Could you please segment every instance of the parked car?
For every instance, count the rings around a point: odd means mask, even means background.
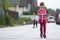
[[[57,13],[56,14],[56,24],[60,24],[60,12],[59,12]]]
[[[55,21],[55,20],[54,16],[48,16],[47,21],[49,23],[54,23]]]

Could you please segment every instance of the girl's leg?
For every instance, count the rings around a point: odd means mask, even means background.
[[[42,35],[42,23],[40,23],[40,32]]]
[[[40,25],[40,33],[42,36],[42,26],[43,22],[42,24],[40,19],[39,21]]]
[[[44,21],[43,23],[44,25],[43,24],[44,28],[44,38],[46,38],[46,20],[42,20]]]

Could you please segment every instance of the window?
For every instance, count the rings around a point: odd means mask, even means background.
[[[53,19],[53,17],[49,17],[49,19]]]

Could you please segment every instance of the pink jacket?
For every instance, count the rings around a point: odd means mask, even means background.
[[[42,20],[42,18],[41,14],[46,14],[44,13],[46,13],[46,9],[38,9],[38,13],[40,14],[39,19]],[[43,18],[43,20],[46,20],[46,16],[44,15]]]

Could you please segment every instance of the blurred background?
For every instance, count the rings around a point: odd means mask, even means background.
[[[0,40],[60,40],[60,0],[0,0]],[[47,17],[46,30],[47,28],[46,32],[47,38],[46,39],[44,38],[40,38],[40,27],[39,20],[37,26],[38,27],[34,27],[33,22],[33,13],[36,13],[37,14],[38,9],[40,6],[40,2],[44,2],[45,3],[45,7],[47,12]],[[37,18],[38,20],[38,17]]]
[[[45,7],[48,15],[47,16],[47,23],[53,23],[60,24],[60,7],[59,3],[60,5],[60,0],[56,1],[58,0],[0,0],[0,25],[9,26],[18,25],[31,24],[33,23],[32,17],[33,19],[33,13],[35,12],[37,15],[37,11],[39,7],[40,2],[44,2],[45,3]]]

